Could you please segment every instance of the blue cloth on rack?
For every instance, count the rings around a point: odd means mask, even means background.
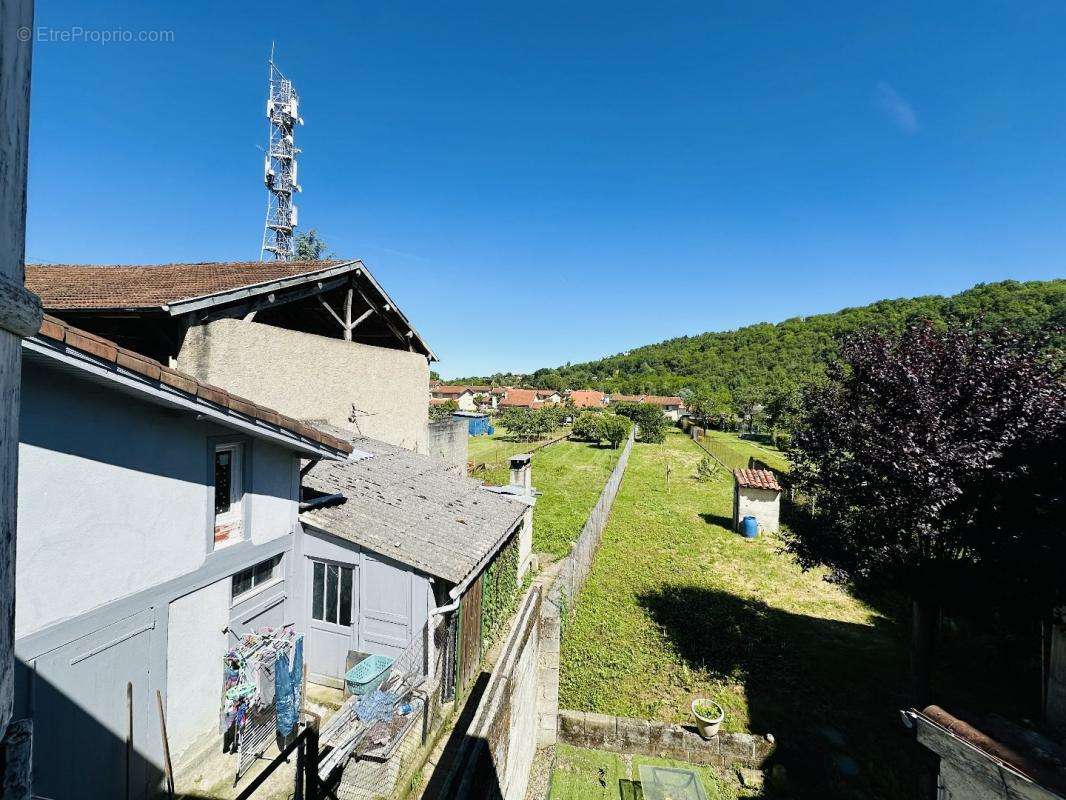
[[[375,689],[359,701],[356,707],[356,715],[362,721],[367,723],[377,721],[391,721],[395,705],[398,699],[398,694]]]
[[[302,654],[303,634],[297,634],[293,649],[293,653],[291,669],[291,681],[294,705],[297,714],[302,705],[301,696],[303,669],[303,659]]]
[[[275,702],[278,733],[283,736],[289,736],[295,727],[300,707],[300,694],[302,679],[302,635],[298,635],[293,646],[291,663],[287,652],[283,651],[278,653],[275,670]]]

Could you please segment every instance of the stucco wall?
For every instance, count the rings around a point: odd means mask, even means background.
[[[239,320],[221,320],[189,329],[178,358],[178,367],[197,377],[299,419],[322,419],[338,426],[355,430],[363,435],[420,452],[426,453],[429,367],[426,358],[420,354],[350,342]]]
[[[468,460],[469,426],[467,419],[461,418],[451,418],[428,424],[427,437],[427,453],[443,460],[458,474],[465,475]]]
[[[208,557],[208,543],[213,507],[210,437],[231,435],[222,428],[26,361],[23,368],[24,400],[21,413],[16,631],[19,637],[199,569]],[[251,448],[251,482],[245,500],[251,541],[259,543],[292,533],[297,521],[296,455],[268,442],[245,440]]]
[[[779,527],[780,493],[772,490],[749,488],[739,488],[739,494],[735,488],[735,498],[734,521],[735,526],[739,526],[740,521],[746,516],[754,516],[757,520],[761,530],[768,532],[777,532]]]
[[[200,739],[215,739],[218,735],[219,707],[218,698],[222,685],[222,659],[226,651],[227,636],[221,632],[229,622],[231,583],[227,578],[176,600],[169,605],[169,627],[167,657],[167,724],[172,756],[175,764],[181,764],[186,750]]]
[[[535,585],[523,598],[500,656],[482,696],[442,793],[460,800],[489,797],[505,800],[521,800],[525,798],[537,745],[537,706],[540,671],[540,622],[541,588]]]

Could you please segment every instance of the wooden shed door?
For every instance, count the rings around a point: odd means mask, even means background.
[[[461,599],[460,610],[459,644],[458,648],[459,658],[458,687],[460,693],[464,693],[477,677],[480,671],[481,658],[482,588],[482,577],[479,577],[467,590]]]

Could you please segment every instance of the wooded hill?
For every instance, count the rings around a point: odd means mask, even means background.
[[[818,375],[835,352],[839,338],[864,327],[898,330],[914,319],[925,318],[937,321],[970,321],[981,319],[990,324],[1008,324],[1029,330],[1066,327],[1066,279],[1041,282],[1004,282],[978,285],[953,297],[931,296],[883,301],[834,313],[788,319],[777,324],[761,323],[734,330],[680,337],[590,362],[537,370],[531,375],[520,376],[501,374],[452,380],[447,383],[508,384],[558,389],[596,388],[607,392],[673,394],[683,389],[729,390],[733,395],[764,396],[772,389]]]

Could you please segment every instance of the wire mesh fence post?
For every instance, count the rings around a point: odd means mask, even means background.
[[[320,800],[319,765],[319,733],[317,725],[312,721],[305,730],[305,751],[304,756],[306,800]]]

